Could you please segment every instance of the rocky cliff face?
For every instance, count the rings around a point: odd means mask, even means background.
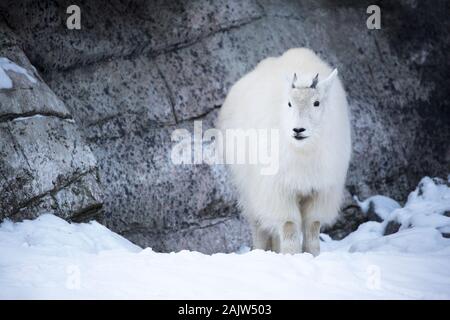
[[[96,214],[102,203],[102,193],[98,180],[95,157],[81,135],[79,129],[65,105],[46,84],[21,49],[21,42],[3,22],[0,26],[0,57],[2,57],[0,68],[4,72],[3,77],[12,82],[10,86],[0,86],[0,217],[14,219],[33,218],[44,212],[50,212],[67,219],[85,218]]]
[[[193,248],[205,252],[230,251],[249,241],[248,229],[238,215],[233,191],[223,167],[205,165],[173,165],[170,159],[173,129],[186,128],[192,133],[194,120],[202,120],[203,130],[212,127],[218,110],[230,86],[265,57],[277,55],[292,47],[308,46],[331,64],[337,67],[348,92],[352,115],[354,150],[347,184],[349,195],[343,220],[330,233],[341,237],[361,219],[352,205],[350,193],[362,198],[379,192],[401,200],[423,175],[443,176],[447,174],[450,162],[450,94],[446,88],[449,78],[449,3],[443,0],[430,3],[411,1],[381,2],[382,30],[367,30],[366,25],[368,1],[304,1],[238,0],[154,1],[113,0],[109,1],[76,1],[81,10],[81,30],[68,30],[66,9],[72,1],[8,1],[0,3],[0,13],[5,22],[0,28],[0,56],[6,56],[34,74],[40,80],[34,85],[17,75],[11,74],[18,90],[0,90],[0,168],[2,175],[0,202],[2,215],[18,219],[48,210],[69,218],[86,219],[89,215],[101,213],[103,223],[139,244],[163,251]]]

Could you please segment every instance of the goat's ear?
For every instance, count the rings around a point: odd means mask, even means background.
[[[317,86],[322,93],[323,95],[327,94],[332,85],[334,81],[337,77],[338,72],[337,69],[334,69],[327,78],[319,82]]]

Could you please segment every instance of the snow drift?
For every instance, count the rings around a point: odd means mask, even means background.
[[[335,298],[354,299],[450,299],[450,239],[446,239],[450,225],[450,190],[448,181],[425,177],[410,195],[403,207],[386,197],[376,196],[359,203],[365,212],[372,200],[376,212],[382,217],[381,222],[371,221],[363,224],[353,233],[341,241],[334,241],[325,234],[321,234],[323,254],[316,258],[309,254],[285,255],[243,248],[239,253],[206,255],[195,252],[183,251],[176,253],[156,253],[149,248],[142,249],[97,223],[72,224],[52,215],[44,215],[32,221],[17,223],[6,221],[0,225],[0,299],[51,299],[55,298],[82,299],[108,298],[115,299],[293,299]],[[400,225],[398,232],[384,236],[385,228],[390,221],[395,221]]]

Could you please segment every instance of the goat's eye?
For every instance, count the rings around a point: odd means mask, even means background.
[[[320,105],[319,101],[315,101],[313,105],[316,107],[318,107]]]
[[[288,106],[291,107],[292,107],[291,102],[288,102]]]

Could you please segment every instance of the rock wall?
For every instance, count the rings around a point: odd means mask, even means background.
[[[66,106],[52,91],[46,84],[21,49],[21,43],[11,30],[0,20],[0,57],[8,59],[27,71],[21,73],[6,68],[6,75],[12,82],[12,88],[0,86],[0,218],[22,219],[35,217],[45,212],[51,212],[68,220],[85,219],[97,215],[102,205],[102,192],[99,184],[95,157],[86,143]],[[4,64],[0,63],[0,67],[3,71]]]
[[[103,223],[137,243],[161,251],[192,249],[208,252],[235,250],[241,244],[249,243],[248,226],[239,218],[234,195],[223,167],[206,165],[184,166],[173,165],[170,160],[171,134],[177,127],[192,130],[194,120],[202,120],[203,130],[212,127],[219,108],[230,86],[265,57],[277,55],[292,47],[308,46],[338,69],[348,93],[352,116],[354,150],[347,184],[349,195],[338,229],[329,230],[335,237],[343,236],[362,219],[352,204],[350,194],[363,197],[380,192],[401,201],[424,175],[441,176],[448,174],[450,151],[449,72],[449,2],[381,1],[382,30],[367,30],[366,25],[368,1],[310,1],[236,0],[156,1],[124,0],[75,2],[81,9],[81,30],[68,30],[65,25],[66,9],[73,1],[2,1],[0,12],[23,50],[56,96],[63,113],[42,119],[55,122],[69,132],[68,137],[80,150],[75,153],[93,160],[61,170],[67,173],[80,166],[82,172],[95,172],[96,164],[89,147],[97,159],[100,187],[104,192]],[[72,206],[60,206],[72,214],[76,206],[93,207],[88,200],[73,198]],[[28,151],[42,163],[47,163],[47,153],[37,147]],[[32,119],[30,124],[19,122],[31,136],[36,131]],[[14,197],[5,195],[0,202],[8,204]],[[0,158],[9,158],[13,151],[6,149]],[[2,137],[2,147],[14,145]],[[26,140],[22,140],[22,148],[32,148]],[[20,174],[8,169],[12,180]],[[82,185],[99,187],[89,180]],[[74,154],[71,149],[63,152],[66,156]],[[51,183],[52,179],[31,178]],[[7,125],[20,125],[8,119]],[[52,139],[52,130],[44,140]]]

